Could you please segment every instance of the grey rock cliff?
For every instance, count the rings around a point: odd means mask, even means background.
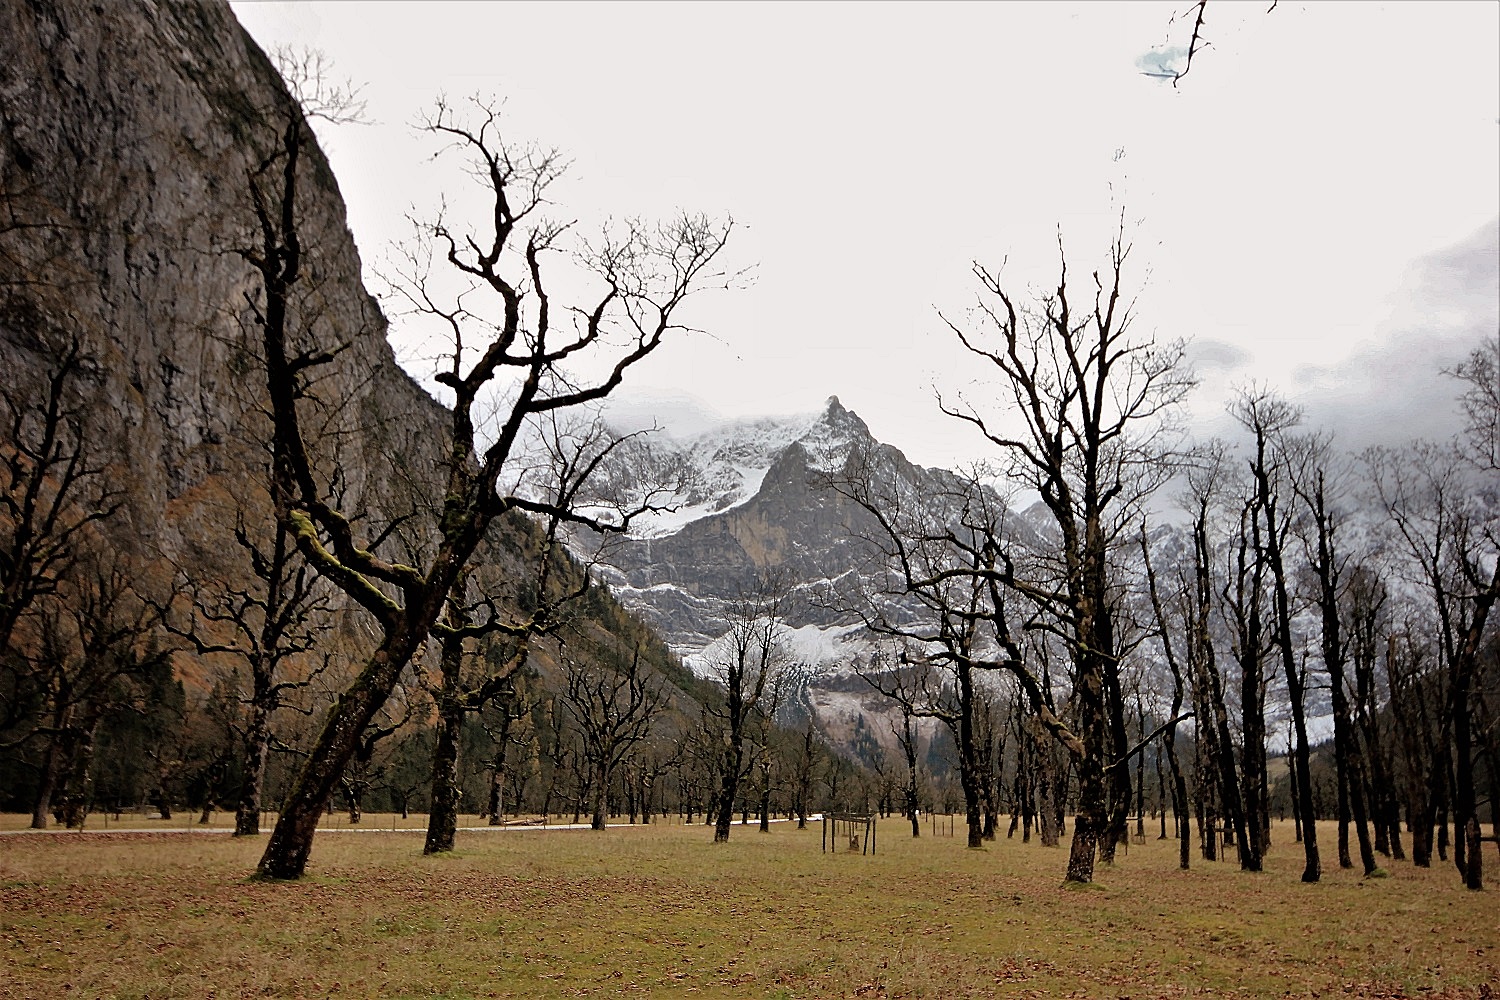
[[[111,464],[110,476],[129,491],[128,532],[144,549],[199,565],[222,552],[222,505],[257,501],[266,435],[253,317],[246,301],[258,288],[246,263],[233,252],[252,235],[247,176],[276,143],[275,117],[290,101],[276,71],[221,2],[97,3],[47,2],[0,4],[0,189],[5,193],[0,235],[0,327],[6,384],[19,384],[46,364],[45,346],[75,337],[103,370],[97,384],[87,387],[95,427],[92,444]],[[299,226],[309,251],[308,286],[320,312],[317,336],[346,350],[319,391],[336,434],[325,437],[350,475],[344,491],[377,511],[390,497],[385,475],[394,427],[440,429],[441,410],[393,361],[380,311],[361,285],[359,257],[346,226],[337,185],[317,152]]]

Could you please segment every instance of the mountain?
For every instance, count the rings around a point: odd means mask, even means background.
[[[279,73],[221,0],[96,5],[82,0],[0,3],[0,391],[7,400],[29,400],[70,343],[89,361],[67,402],[85,416],[86,459],[123,498],[119,512],[99,525],[111,549],[128,553],[147,582],[244,580],[249,562],[233,538],[237,520],[256,533],[272,523],[266,484],[269,425],[254,301],[261,285],[239,249],[257,245],[249,177],[280,150],[280,128],[292,100]],[[316,144],[306,149],[298,199],[298,235],[305,254],[297,304],[308,351],[335,353],[307,393],[319,430],[312,444],[319,468],[338,468],[326,485],[370,536],[400,517],[412,531],[402,544],[423,545],[424,504],[441,495],[439,463],[449,416],[394,360],[381,307],[366,290],[337,181]],[[526,550],[528,526],[515,520],[492,531],[485,555],[500,576]],[[369,624],[353,609],[341,616],[336,651],[352,660],[371,643]],[[607,600],[587,612],[595,633],[626,628]],[[205,667],[197,657],[178,656],[178,671],[206,690]],[[14,442],[0,438],[0,452],[9,458]],[[658,645],[650,658],[669,659]]]
[[[688,434],[654,433],[633,439],[623,453],[619,482],[668,484],[652,501],[670,510],[638,521],[627,538],[608,547],[598,573],[622,604],[650,623],[697,674],[713,676],[715,648],[727,631],[735,599],[753,592],[759,578],[772,574],[785,591],[786,655],[805,666],[805,687],[795,699],[827,735],[846,746],[869,722],[891,712],[893,706],[854,674],[856,665],[868,663],[875,650],[873,639],[844,609],[881,590],[885,568],[875,517],[833,487],[875,469],[903,495],[937,498],[963,495],[969,485],[952,471],[916,466],[895,447],[876,440],[863,420],[831,396],[820,412],[801,416],[732,420]],[[876,742],[892,742],[882,726],[872,726]],[[889,614],[914,614],[892,598]]]

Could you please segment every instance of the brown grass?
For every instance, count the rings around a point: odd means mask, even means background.
[[[718,997],[1461,997],[1500,996],[1500,909],[1494,892],[1467,893],[1448,863],[1427,871],[1391,863],[1391,878],[1367,881],[1335,867],[1317,887],[1299,884],[1300,850],[1283,826],[1265,874],[1249,876],[1224,863],[1176,871],[1174,844],[1149,840],[1100,875],[1097,892],[1062,888],[1063,852],[1002,840],[983,851],[966,851],[960,838],[903,836],[900,820],[882,823],[879,855],[821,854],[818,831],[779,823],[768,836],[737,828],[729,845],[712,845],[706,828],[675,825],[593,832],[521,831],[460,834],[459,852],[426,859],[412,833],[323,834],[315,848],[307,879],[290,885],[248,879],[263,844],[214,835],[88,833],[0,837],[0,997],[289,996],[538,997],[635,994]]]

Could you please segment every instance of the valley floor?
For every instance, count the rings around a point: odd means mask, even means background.
[[[1332,826],[1320,831],[1328,870],[1319,886],[1300,885],[1301,853],[1288,824],[1278,826],[1267,873],[1246,876],[1231,863],[1194,862],[1193,871],[1177,871],[1175,842],[1148,839],[1099,872],[1095,891],[1063,888],[1064,851],[1002,839],[980,851],[966,851],[961,836],[911,836],[903,820],[882,821],[876,855],[822,852],[819,825],[735,828],[729,844],[713,846],[708,828],[673,824],[519,837],[463,833],[453,855],[423,858],[415,830],[319,838],[305,880],[282,885],[249,879],[264,842],[135,832],[0,837],[0,997],[489,996],[910,997],[1500,997],[1500,910],[1495,891],[1467,893],[1449,863],[1425,871],[1389,862],[1390,878],[1366,881],[1335,866]],[[23,817],[5,817],[0,827],[16,829]],[[393,819],[369,816],[369,830]]]

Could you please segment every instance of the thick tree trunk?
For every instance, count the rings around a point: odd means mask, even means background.
[[[730,745],[725,751],[719,791],[712,812],[715,829],[713,843],[724,843],[729,840],[732,823],[740,769],[742,764],[742,751],[738,734],[732,732],[729,737]]]
[[[1102,770],[1097,759],[1091,756],[1079,761],[1079,806],[1074,820],[1072,841],[1066,875],[1066,881],[1085,883],[1092,882],[1097,849],[1101,837],[1107,834],[1109,819],[1106,807],[1106,794]]]
[[[354,683],[344,692],[328,714],[317,741],[293,785],[258,866],[258,874],[268,879],[300,879],[309,857],[317,825],[339,779],[359,745],[362,734],[388,697],[401,670],[409,661],[419,637],[415,639],[403,630],[396,630],[378,649]]]
[[[56,789],[61,763],[60,756],[55,737],[49,741],[43,756],[38,785],[35,797],[30,825],[31,829],[42,830],[47,828],[51,809],[51,801]]]
[[[488,826],[501,826],[501,819],[504,806],[504,772],[498,763],[491,773],[489,793],[486,809]]]
[[[269,710],[257,701],[252,707],[251,725],[245,739],[241,789],[237,802],[234,836],[254,836],[260,834],[260,819],[265,770],[268,759],[270,742]]]
[[[1337,795],[1337,849],[1340,868],[1346,869],[1353,868],[1352,856],[1350,852],[1349,827],[1351,820],[1351,812],[1349,800],[1349,783],[1347,770],[1338,746],[1340,742],[1336,737],[1336,773]]]
[[[460,802],[459,761],[459,744],[464,712],[450,693],[445,692],[436,726],[431,785],[431,805],[424,855],[454,850]]]
[[[1471,813],[1465,825],[1464,832],[1467,865],[1465,875],[1465,887],[1471,890],[1478,891],[1483,889],[1483,858],[1480,825],[1477,816]]]
[[[1055,818],[1058,812],[1057,799],[1057,777],[1055,771],[1055,763],[1050,754],[1044,753],[1039,767],[1037,787],[1037,810],[1038,832],[1043,847],[1056,847],[1060,845],[1061,832]]]
[[[82,829],[87,814],[92,780],[90,772],[95,748],[94,737],[97,724],[96,719],[77,732],[76,744],[71,750],[68,771],[65,783],[62,809],[63,823],[67,829]]]
[[[1075,687],[1075,698],[1081,739],[1084,744],[1084,754],[1077,760],[1078,776],[1078,806],[1074,820],[1072,845],[1065,877],[1067,881],[1085,883],[1092,881],[1095,861],[1101,841],[1111,835],[1109,776],[1105,773],[1104,760],[1109,742],[1107,707],[1104,702],[1104,682],[1098,667],[1097,656],[1081,656],[1077,665],[1078,675]]]
[[[606,828],[606,809],[610,776],[606,762],[602,760],[596,764],[592,781],[593,785],[591,801],[591,829],[601,831]]]

